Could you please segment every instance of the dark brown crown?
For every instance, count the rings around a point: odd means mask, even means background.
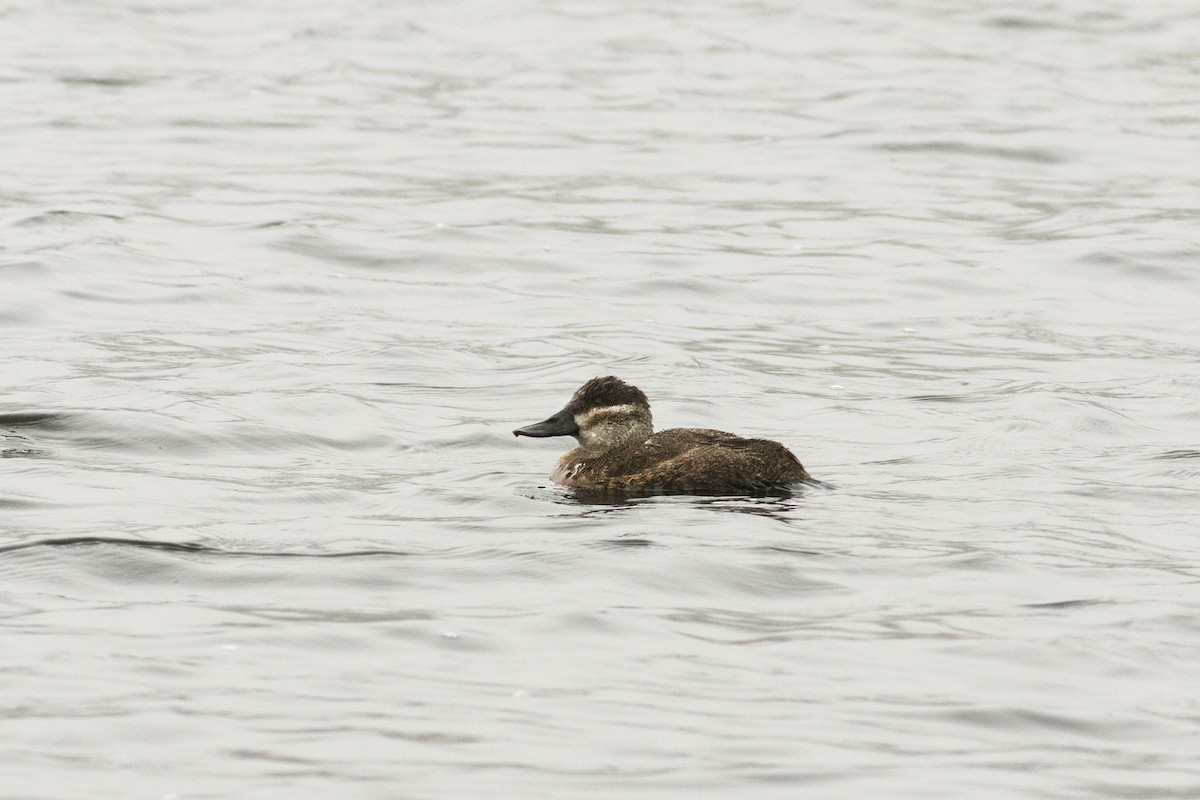
[[[649,404],[645,394],[640,390],[614,376],[593,378],[585,383],[574,393],[568,406],[574,414],[598,408],[627,404],[641,405],[648,408]]]

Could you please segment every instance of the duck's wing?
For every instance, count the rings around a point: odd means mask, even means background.
[[[670,429],[655,434],[641,446],[632,450],[612,475],[612,488],[652,487],[664,491],[743,492],[756,491],[789,485],[808,479],[808,475],[799,461],[785,446],[770,440],[747,438],[720,431],[705,429]]]

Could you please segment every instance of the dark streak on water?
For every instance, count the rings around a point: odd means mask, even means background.
[[[39,548],[111,546],[115,547],[140,548],[169,552],[224,556],[276,558],[332,558],[389,557],[410,556],[414,554],[395,550],[367,550],[325,553],[302,553],[298,552],[234,550],[191,543],[183,543],[96,536],[71,537],[28,541],[0,546],[0,554]]]

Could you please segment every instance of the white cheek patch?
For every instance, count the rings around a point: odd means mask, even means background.
[[[632,416],[640,407],[633,404],[621,404],[613,406],[607,406],[591,409],[580,414],[574,416],[575,424],[582,430],[587,428],[597,420],[609,416],[616,418]]]

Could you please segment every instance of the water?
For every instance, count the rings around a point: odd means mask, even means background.
[[[4,691],[0,698],[0,795],[6,798],[535,797],[1155,798],[1200,796],[1198,521],[1200,325],[1197,321],[1200,116],[1195,104],[1198,13],[1191,3],[650,3],[99,3],[14,3],[0,10],[1,230],[0,564]],[[584,378],[614,372],[648,392],[659,425],[716,427],[784,440],[831,489],[786,498],[655,498],[615,504],[584,504],[544,479],[564,442],[513,440],[510,430],[553,413]]]

